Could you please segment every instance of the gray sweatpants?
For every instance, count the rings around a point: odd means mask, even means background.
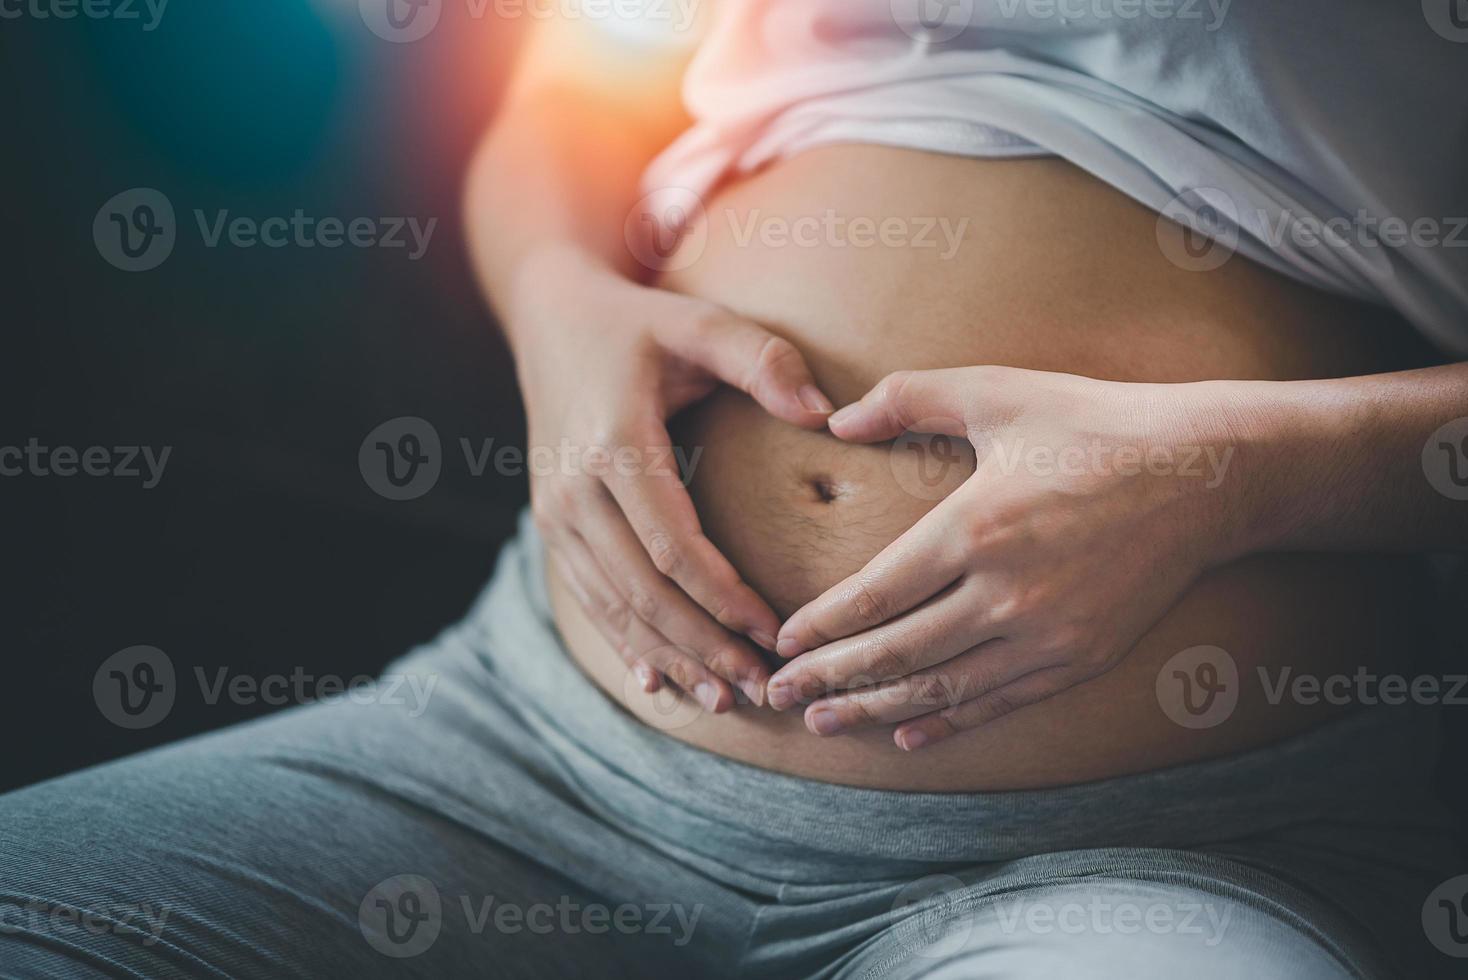
[[[0,797],[0,976],[483,977],[762,976],[1233,980],[1450,975],[1455,965],[1424,938],[1423,905],[1435,884],[1460,871],[1444,815],[1426,798],[1435,734],[1431,719],[1373,710],[1265,751],[1164,771],[1053,790],[973,794],[904,793],[846,788],[775,774],[698,751],[628,717],[569,663],[547,614],[538,543],[528,530],[506,550],[492,583],[466,621],[392,667],[375,700],[312,705]]]

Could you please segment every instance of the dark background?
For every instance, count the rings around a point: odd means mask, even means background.
[[[151,33],[137,21],[0,19],[4,200],[0,445],[173,447],[161,483],[146,491],[138,479],[70,476],[0,478],[0,600],[5,688],[0,723],[0,791],[271,710],[266,704],[205,703],[192,676],[194,667],[248,674],[368,674],[458,618],[488,575],[526,492],[523,477],[471,476],[456,441],[524,444],[510,360],[471,277],[463,245],[458,197],[468,156],[489,122],[522,24],[469,17],[465,5],[448,3],[434,33],[414,43],[390,44],[366,30],[354,0],[279,0],[244,4],[172,2]],[[264,218],[277,215],[438,218],[427,254],[411,262],[403,248],[205,248],[192,211]],[[179,673],[179,697],[165,721],[139,732],[110,725],[92,699],[92,676],[111,653],[141,643],[164,650]],[[104,262],[92,240],[93,217],[111,196],[139,185],[164,192],[177,210],[177,247],[158,269],[128,274]],[[428,494],[394,503],[372,492],[358,468],[358,446],[379,423],[406,414],[429,420],[444,441],[444,473]]]

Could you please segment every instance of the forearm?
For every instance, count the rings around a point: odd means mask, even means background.
[[[468,236],[477,273],[494,310],[513,343],[518,297],[541,266],[559,261],[567,271],[583,263],[627,273],[631,257],[621,238],[623,218],[636,197],[637,179],[650,154],[627,133],[555,93],[547,89],[512,106],[491,133],[475,161],[466,199]],[[595,170],[587,165],[595,157]]]
[[[633,277],[639,272],[622,235],[626,216],[639,197],[638,183],[643,169],[686,123],[677,96],[683,58],[671,55],[649,64],[645,52],[623,50],[594,33],[558,24],[554,32],[533,40],[506,106],[474,157],[466,183],[465,220],[472,258],[480,282],[512,345],[516,345],[517,312],[527,295],[591,269]]]
[[[1431,368],[1371,376],[1300,382],[1211,382],[1230,407],[1232,437],[1237,443],[1237,478],[1226,483],[1233,491],[1229,504],[1239,520],[1235,537],[1239,551],[1319,550],[1384,551],[1468,551],[1468,501],[1455,499],[1433,486],[1447,478],[1456,453],[1460,473],[1468,461],[1468,446],[1428,447],[1429,438],[1446,423],[1468,416],[1468,362]]]

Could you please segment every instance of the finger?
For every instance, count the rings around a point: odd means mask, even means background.
[[[792,343],[753,322],[721,308],[715,308],[691,327],[681,324],[666,330],[667,337],[660,337],[671,352],[702,367],[726,383],[746,393],[772,415],[796,425],[809,428],[823,428],[834,406],[816,383],[802,354]]]
[[[712,712],[719,713],[733,706],[733,696],[727,684],[692,657],[680,651],[658,632],[634,615],[625,600],[613,589],[582,539],[569,533],[550,554],[562,577],[576,582],[590,619],[636,675],[644,692],[653,693],[661,687],[661,677],[667,677]]]
[[[640,542],[639,548],[660,574],[672,580],[700,606],[728,629],[745,635],[770,650],[780,623],[772,608],[745,583],[725,557],[704,534],[688,493],[674,467],[645,471],[611,470],[606,475],[606,485],[620,510],[616,520],[604,519],[602,523],[621,526],[629,524]],[[648,440],[650,445],[661,448],[669,441],[664,429]],[[619,565],[607,570],[614,583],[620,577]]]
[[[675,645],[686,650],[713,673],[737,685],[756,705],[764,703],[764,688],[770,672],[761,656],[740,637],[722,627],[657,569],[616,504],[602,493],[588,503],[579,531],[612,586],[635,615]]]
[[[902,724],[894,731],[894,742],[906,751],[914,751],[947,738],[959,732],[981,726],[1020,709],[1047,699],[1068,689],[1081,681],[1067,666],[1053,666],[1034,671],[998,688],[953,707],[928,714]]]
[[[799,656],[778,670],[768,685],[768,702],[778,711],[802,701],[817,700],[843,690],[879,686],[951,659],[992,636],[982,632],[987,626],[973,608],[974,590],[951,588],[941,592],[906,615]]]
[[[828,419],[830,431],[840,439],[856,442],[873,442],[895,438],[907,431],[915,429],[955,436],[964,435],[967,401],[964,368],[922,371],[900,371],[888,375],[857,402],[843,407]]]
[[[828,736],[875,725],[891,725],[956,706],[968,700],[1004,686],[1035,670],[1034,660],[1003,638],[996,638],[975,646],[935,668],[918,672],[872,687],[847,692],[816,701],[805,712],[806,727],[814,734]]]
[[[629,640],[628,631],[635,623],[626,604],[610,585],[581,540],[575,534],[562,534],[553,541],[547,537],[547,558],[597,630],[635,673],[644,692],[653,693],[662,687],[662,676],[645,662],[639,661]]]
[[[792,614],[778,633],[776,651],[782,657],[789,658],[875,626],[908,611],[954,582],[962,573],[962,567],[952,547],[951,514],[964,505],[960,495],[948,497],[869,561],[861,570],[840,582]]]

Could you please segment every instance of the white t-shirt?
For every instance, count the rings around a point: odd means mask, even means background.
[[[1468,18],[1456,13],[1457,0],[721,0],[685,79],[684,99],[696,123],[648,168],[643,185],[649,193],[677,187],[704,197],[721,181],[820,144],[862,141],[974,156],[1059,155],[1158,212],[1312,286],[1394,308],[1445,350],[1468,355]]]

